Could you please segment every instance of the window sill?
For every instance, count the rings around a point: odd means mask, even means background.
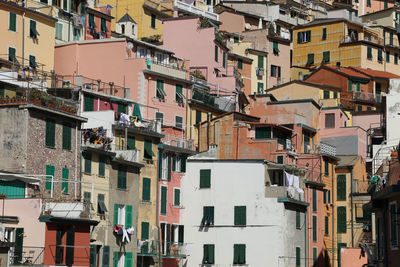
[[[116,188],[116,190],[124,191],[126,192],[129,191],[125,188]]]
[[[199,187],[199,189],[210,189],[212,187],[205,187],[207,188],[203,187]]]
[[[54,147],[45,145],[46,148],[52,149],[56,149],[55,145]]]
[[[87,172],[83,172],[83,174],[88,175],[92,175],[92,174]]]
[[[141,200],[140,203],[143,204],[149,205],[153,203],[151,201]]]
[[[66,149],[62,148],[62,150],[68,152],[72,152],[72,150],[70,149]]]

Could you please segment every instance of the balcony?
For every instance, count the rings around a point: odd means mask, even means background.
[[[78,219],[91,219],[92,215],[92,204],[84,202],[74,201],[63,201],[49,200],[44,202],[42,208],[41,216],[49,216],[61,218]]]
[[[127,150],[119,150],[117,149],[113,151],[116,153],[116,158],[121,159],[127,161],[133,162],[140,163],[140,150],[135,149]]]
[[[186,3],[182,1],[176,0],[175,1],[175,9],[179,10],[178,11],[190,13],[194,15],[198,15],[215,21],[219,21],[219,15],[212,12],[208,11],[205,10]]]
[[[187,256],[187,245],[186,243],[172,242],[162,242],[162,257],[165,258],[186,258]]]
[[[163,64],[155,62],[151,62],[153,63],[150,65],[148,65],[148,69],[154,72],[160,73],[160,74],[169,76],[177,78],[184,80],[186,80],[187,76],[187,74],[185,70],[182,70],[176,67],[175,64]]]
[[[298,17],[292,17],[288,14],[282,15],[284,14],[279,14],[279,20],[283,21],[292,25],[301,25],[307,23],[309,22],[305,19]]]
[[[322,154],[324,154],[332,156],[336,156],[336,147],[325,143],[320,142],[322,143],[320,143],[319,152]]]
[[[298,176],[298,180],[296,182],[294,178],[291,182],[286,178],[281,164],[268,163],[268,174],[266,178],[265,187],[265,198],[287,198],[299,201],[304,201],[304,192],[300,187],[301,181],[303,178]],[[290,186],[286,185],[290,184]]]
[[[164,137],[161,133],[161,122],[156,120],[147,120],[137,121],[134,116],[130,116],[126,115],[127,116],[121,116],[121,118],[113,124],[112,128],[118,128],[123,129],[127,126],[130,130],[145,134],[154,135],[157,137]]]
[[[204,104],[214,108],[218,108],[218,106],[215,102],[215,97],[207,93],[199,91],[200,90],[193,90],[192,93],[192,99],[200,101]]]
[[[10,251],[9,264],[9,266],[25,265],[34,266],[43,266],[44,260],[44,247],[40,247],[24,246],[21,251],[16,250],[13,246]]]
[[[378,102],[376,97],[373,93],[359,92],[353,92],[353,101],[356,101],[368,103],[380,103],[381,101],[381,95],[379,95],[379,97]]]

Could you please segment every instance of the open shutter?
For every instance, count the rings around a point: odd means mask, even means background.
[[[187,158],[185,157],[181,157],[181,171],[182,173],[186,172],[186,162]]]
[[[64,249],[64,248],[65,247],[61,246],[63,233],[63,230],[59,229],[58,229],[56,233],[56,248],[55,263],[57,264],[61,264],[62,262],[62,257]]]
[[[179,225],[178,230],[178,242],[182,244],[184,243],[184,225]]]
[[[133,206],[131,205],[126,205],[126,210],[125,227],[127,228],[132,227],[133,213]]]
[[[109,267],[109,262],[110,252],[110,248],[109,246],[105,246],[103,247],[103,251],[102,266],[105,267]]]
[[[65,261],[66,265],[72,265],[74,262],[74,246],[75,230],[74,226],[70,226],[67,232],[66,243],[67,247],[66,248],[66,254]]]
[[[168,224],[166,226],[167,233],[166,234],[166,252],[168,256],[170,254],[171,234],[171,226],[172,225]]]
[[[16,229],[15,238],[14,257],[14,264],[22,264],[23,245],[23,242],[24,228],[18,228]]]
[[[118,214],[119,204],[114,204],[114,228],[118,223]]]
[[[179,206],[180,204],[180,189],[174,189],[174,204],[175,206]]]
[[[171,154],[168,154],[168,181],[172,180],[171,179],[171,168],[172,170],[171,163]]]
[[[130,150],[134,150],[135,148],[135,136],[128,135],[127,140],[127,149]]]
[[[174,154],[172,157],[172,171],[174,171],[175,173],[176,169],[175,166],[176,168],[176,159],[177,155]]]
[[[162,153],[160,150],[158,153],[158,179],[161,180],[162,176]]]
[[[125,266],[123,267],[132,267],[133,265],[133,253],[131,252],[126,252],[125,255]]]

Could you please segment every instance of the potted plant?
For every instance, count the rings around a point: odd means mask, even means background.
[[[267,187],[270,187],[270,181],[266,181],[265,184]]]
[[[51,97],[50,95],[48,102],[48,107],[54,109],[56,107],[57,101],[55,97]]]
[[[391,157],[396,157],[397,159],[398,155],[398,148],[400,147],[396,146],[391,153]]]

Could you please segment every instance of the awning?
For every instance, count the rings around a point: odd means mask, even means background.
[[[37,178],[24,174],[20,174],[6,173],[0,172],[0,180],[3,181],[11,181],[18,180],[26,183],[35,184],[39,184],[41,180],[42,179]]]

